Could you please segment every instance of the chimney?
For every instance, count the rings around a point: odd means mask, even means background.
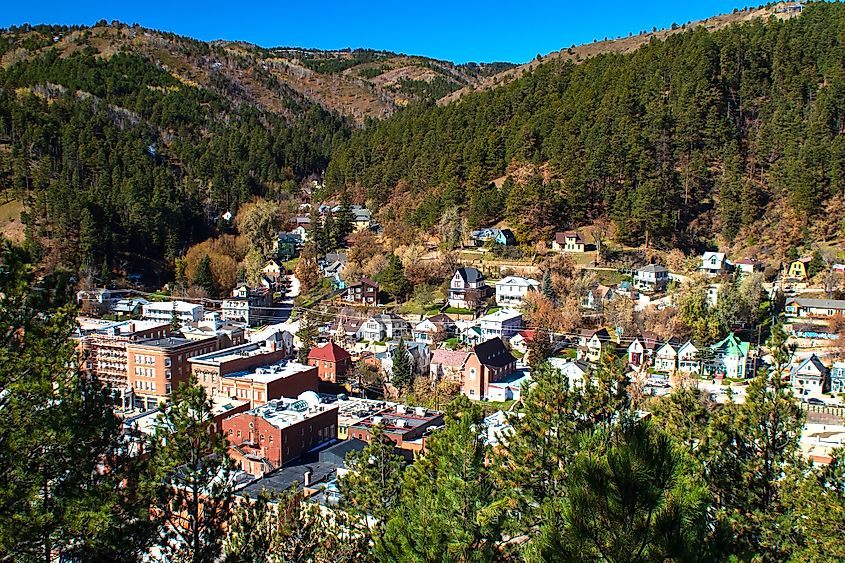
[[[304,473],[303,486],[308,488],[311,484],[312,475],[312,471],[310,468],[306,468],[305,472]]]

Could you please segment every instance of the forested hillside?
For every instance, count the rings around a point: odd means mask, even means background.
[[[710,32],[701,27],[672,35],[665,42],[653,41],[632,54],[605,54],[581,63],[555,61],[544,64],[504,87],[465,96],[460,102],[442,107],[415,107],[354,134],[349,142],[333,153],[326,180],[330,188],[353,186],[377,204],[392,203],[392,218],[427,229],[457,206],[475,227],[506,220],[524,242],[543,239],[556,228],[582,225],[604,217],[614,222],[617,239],[623,243],[691,247],[710,243],[717,234],[730,241],[764,217],[772,226],[789,214],[806,226],[816,221],[842,221],[825,209],[836,209],[845,194],[845,34],[845,5],[812,3],[797,18],[760,20]],[[488,183],[528,163],[543,173],[523,182]]]
[[[76,50],[49,48],[68,28],[46,27],[20,29],[3,35],[0,55],[14,54],[17,61],[0,70],[0,183],[4,199],[19,199],[26,207],[25,221],[30,241],[42,247],[45,258],[54,264],[89,265],[99,270],[107,259],[132,262],[133,257],[165,258],[164,263],[185,250],[188,244],[204,239],[227,211],[233,212],[253,195],[270,195],[280,200],[296,190],[296,179],[325,169],[333,144],[349,133],[345,120],[309,102],[281,84],[269,82],[276,99],[272,109],[238,95],[224,74],[209,70],[207,88],[167,69],[165,65],[125,48],[106,54],[94,47],[88,30],[76,31]],[[179,52],[190,56],[209,52],[208,44],[178,38]]]

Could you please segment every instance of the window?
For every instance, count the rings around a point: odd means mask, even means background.
[[[265,437],[262,433],[260,436],[260,441],[264,443]]]
[[[273,443],[274,439],[273,441],[273,436],[271,435],[269,435],[268,438],[269,443]]]
[[[237,432],[237,436],[239,439],[242,435],[241,430],[238,430]]]

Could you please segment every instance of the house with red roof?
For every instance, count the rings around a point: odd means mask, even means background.
[[[329,342],[321,346],[316,346],[309,351],[308,360],[308,365],[317,367],[320,380],[333,383],[343,381],[351,374],[353,366],[352,358],[351,354],[334,342]]]

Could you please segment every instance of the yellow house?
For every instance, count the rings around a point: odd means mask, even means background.
[[[274,279],[279,277],[285,272],[283,267],[274,259],[270,259],[262,269],[262,273],[267,276]]]
[[[787,276],[788,278],[803,280],[807,278],[807,267],[812,257],[803,257],[794,261],[790,264]]]

